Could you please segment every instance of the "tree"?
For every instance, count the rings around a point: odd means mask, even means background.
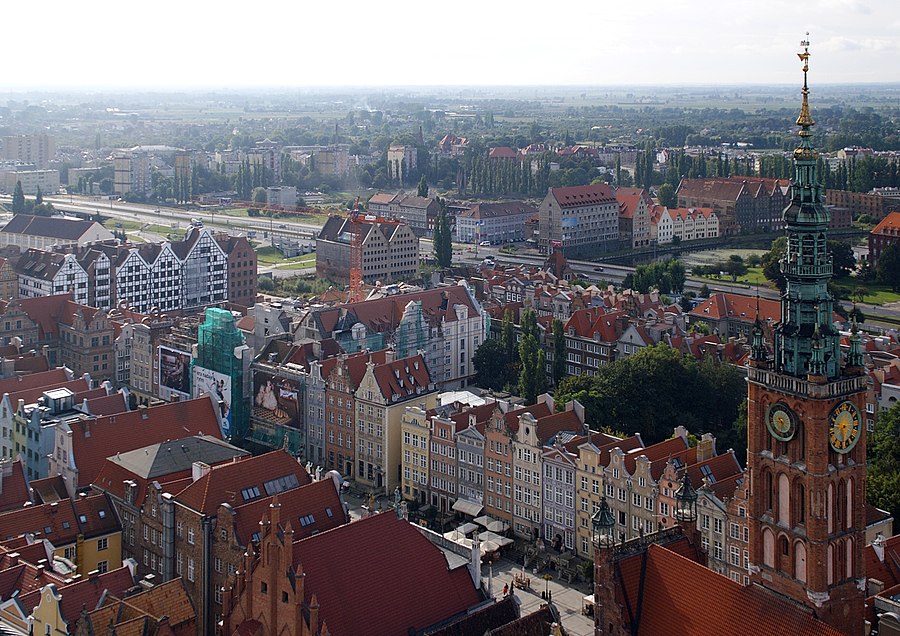
[[[896,404],[889,409],[880,412],[875,428],[868,441],[869,458],[867,480],[867,490],[869,502],[878,507],[888,511],[897,518],[900,513],[900,404]]]
[[[557,319],[553,319],[552,326],[554,341],[554,357],[552,367],[552,373],[554,385],[559,387],[559,384],[565,376],[566,372],[566,347],[563,321]]]
[[[724,270],[732,277],[732,281],[736,281],[738,277],[745,275],[748,271],[742,257],[736,254],[730,255],[728,260],[725,264]]]
[[[900,291],[900,244],[894,242],[885,249],[878,258],[876,266],[876,274],[878,282],[890,286],[894,292]]]
[[[422,197],[428,197],[429,187],[425,175],[422,175],[418,184],[417,192],[417,196]]]
[[[25,213],[25,198],[22,186],[21,181],[17,179],[12,199],[12,210],[13,214]]]
[[[262,187],[257,187],[252,190],[252,202],[257,203],[265,204],[267,201],[267,196],[266,189]]]
[[[35,207],[41,206],[43,203],[43,195],[40,187],[38,186],[34,203]]]
[[[497,339],[486,339],[478,348],[473,357],[473,363],[477,376],[476,381],[479,386],[499,391],[505,387],[507,370],[507,357],[503,344]]]
[[[450,267],[452,262],[452,248],[451,233],[446,202],[445,200],[439,198],[440,209],[435,223],[435,227],[432,239],[433,241],[433,253],[440,267]]]
[[[710,289],[706,283],[703,283],[699,291],[698,297],[699,295],[699,297],[708,299],[710,295]]]
[[[661,205],[668,207],[677,207],[677,197],[674,189],[672,185],[668,183],[664,183],[657,189],[657,196]]]
[[[842,278],[849,275],[855,268],[856,262],[852,248],[848,242],[836,240],[827,240],[827,249],[832,258],[833,274],[835,278]]]
[[[537,333],[536,317],[533,311],[529,310],[524,313],[522,320],[522,337],[519,346],[519,361],[520,365],[519,378],[519,393],[528,405],[536,403],[537,398],[546,388],[545,352],[541,349],[536,333]]]
[[[787,245],[787,241],[786,237],[780,237],[773,241],[771,250],[762,257],[761,262],[764,276],[771,281],[783,292],[786,286],[786,281],[781,271],[780,260],[785,256]]]

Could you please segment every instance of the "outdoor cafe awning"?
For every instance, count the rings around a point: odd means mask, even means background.
[[[454,510],[473,517],[477,516],[482,511],[483,507],[482,503],[470,502],[463,499],[459,499],[453,504],[452,509]]]

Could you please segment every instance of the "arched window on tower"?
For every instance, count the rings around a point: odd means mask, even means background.
[[[827,489],[826,505],[827,507],[826,513],[827,531],[830,535],[834,530],[835,525],[834,522],[834,484],[829,482]]]
[[[766,494],[766,510],[772,511],[774,506],[774,488],[773,477],[772,473],[767,470],[765,474]]]
[[[805,525],[806,505],[806,498],[805,487],[802,482],[796,482],[794,489],[794,493],[792,499],[793,508],[792,521],[792,525]]]
[[[775,564],[775,538],[774,534],[770,528],[764,528],[762,533],[763,543],[763,564],[768,567],[774,568]]]
[[[835,530],[843,529],[847,521],[847,501],[848,503],[846,483],[842,480],[839,480],[837,484],[837,488],[835,500],[835,519],[834,526]]]
[[[845,541],[846,547],[846,553],[845,557],[846,565],[846,578],[853,578],[854,574],[854,548],[855,546],[853,537],[847,537]]]
[[[792,567],[792,560],[790,554],[790,542],[786,535],[781,535],[779,539],[779,569],[786,574],[790,574]]]
[[[848,529],[852,528],[853,524],[854,485],[854,481],[852,478],[848,478],[846,482],[845,505],[845,528]]]
[[[790,510],[791,495],[790,488],[790,483],[786,474],[780,473],[777,479],[778,498],[777,523],[781,525],[789,527],[791,525]]]
[[[848,567],[847,556],[847,542],[843,540],[834,543],[830,545],[834,550],[834,579],[836,583],[847,578]]]
[[[828,546],[827,559],[827,583],[830,585],[834,583],[835,579],[834,573],[835,561],[835,544],[831,542]]]
[[[806,551],[805,544],[801,541],[796,541],[794,545],[794,578],[802,582],[806,582],[807,578],[806,558]]]

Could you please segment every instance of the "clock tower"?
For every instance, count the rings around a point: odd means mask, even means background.
[[[839,334],[832,325],[832,299],[827,288],[833,269],[825,244],[830,213],[823,206],[824,195],[817,170],[818,153],[811,145],[812,120],[808,103],[809,41],[801,42],[804,79],[801,110],[798,120],[800,143],[793,153],[794,170],[790,203],[783,212],[788,246],[780,264],[787,284],[781,297],[781,318],[775,330],[774,357],[768,357],[758,317],[753,332],[748,389],[748,474],[750,481],[750,572],[752,581],[806,605],[819,618],[846,634],[863,634],[865,583],[863,552],[865,526],[866,432],[864,422],[866,377],[863,369],[860,339],[854,327],[846,360],[842,361]]]

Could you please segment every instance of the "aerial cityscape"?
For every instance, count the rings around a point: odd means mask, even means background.
[[[888,3],[832,0],[805,32],[809,9],[762,3],[740,16],[717,6],[673,42],[660,25],[688,18],[656,0],[611,16],[587,6],[580,21],[602,21],[611,32],[603,46],[561,31],[538,46],[535,17],[498,7],[416,8],[285,8],[281,23],[299,31],[289,41],[197,7],[162,2],[109,44],[120,49],[108,65],[70,66],[54,44],[0,80],[0,632],[0,634],[283,636],[522,636],[787,634],[805,636],[900,636],[900,407],[900,100],[895,12]],[[44,35],[50,40],[112,24],[93,11],[76,11],[66,30],[54,19]],[[199,24],[240,37],[241,55],[222,53],[187,27]],[[318,26],[341,22],[352,39],[325,38]],[[481,14],[464,36],[456,10]],[[717,19],[734,25],[697,45]],[[645,50],[632,29],[646,19]],[[17,31],[11,51],[30,46]]]

